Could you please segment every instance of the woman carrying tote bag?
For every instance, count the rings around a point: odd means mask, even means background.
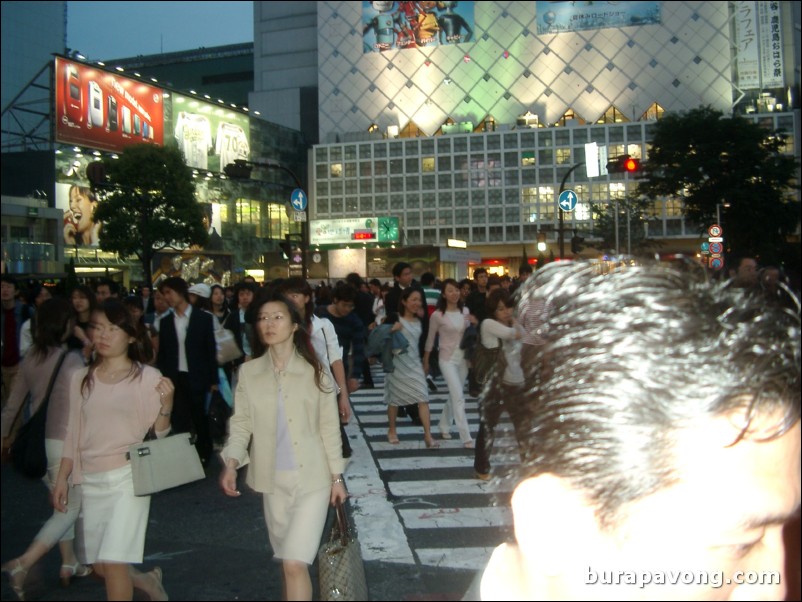
[[[83,536],[86,562],[93,564],[97,573],[104,578],[108,600],[132,600],[134,587],[143,590],[154,600],[166,600],[159,567],[143,574],[131,565],[142,563],[150,503],[149,496],[135,497],[130,464],[126,457],[129,446],[141,442],[152,426],[158,438],[169,433],[174,389],[170,380],[161,376],[159,370],[144,364],[144,339],[147,335],[125,306],[111,298],[92,314],[91,324],[96,357],[90,366],[75,373],[71,384],[69,418],[61,465],[53,493],[53,505],[60,513],[67,510],[71,492],[68,480],[82,485]]]
[[[328,505],[347,499],[342,473],[344,469],[334,384],[323,370],[312,348],[304,320],[292,301],[277,292],[265,292],[265,296],[253,301],[247,317],[255,323],[254,359],[241,365],[235,396],[235,411],[229,423],[229,439],[221,454],[224,462],[220,483],[225,494],[234,497],[239,495],[237,488],[237,470],[250,462],[246,480],[250,487],[263,494],[263,504],[269,539],[275,555],[281,561],[286,600],[311,600],[313,591],[308,567],[316,558],[327,515]]]

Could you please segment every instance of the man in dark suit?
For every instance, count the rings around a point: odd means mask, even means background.
[[[171,425],[174,432],[194,432],[197,436],[196,447],[202,462],[208,464],[213,448],[205,411],[206,394],[218,390],[218,372],[213,317],[211,313],[194,308],[188,302],[188,284],[181,277],[170,277],[161,282],[159,289],[173,310],[160,320],[158,352],[156,364],[164,376],[170,378],[175,386],[175,393]]]

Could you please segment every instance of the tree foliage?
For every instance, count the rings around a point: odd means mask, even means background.
[[[103,225],[99,242],[101,250],[113,252],[124,258],[136,255],[142,264],[146,282],[151,282],[151,265],[155,253],[167,247],[182,248],[191,245],[204,245],[209,237],[203,223],[203,210],[195,197],[195,188],[190,169],[186,165],[180,150],[174,147],[160,147],[148,144],[129,146],[118,159],[104,159],[106,182],[95,185],[100,197],[94,216]]]
[[[755,123],[738,116],[726,117],[721,112],[708,107],[701,107],[684,113],[667,115],[656,123],[652,131],[652,141],[647,162],[643,163],[643,181],[639,184],[638,193],[653,199],[662,197],[682,199],[686,219],[698,225],[700,234],[716,221],[718,207],[726,248],[739,255],[750,254],[768,261],[778,261],[787,237],[798,228],[800,208],[792,193],[797,168],[793,157],[781,154],[784,144],[784,133],[767,130]]]
[[[650,237],[648,231],[650,202],[644,198],[636,195],[618,202],[618,249],[616,249],[616,204],[613,202],[601,204],[591,203],[591,210],[593,214],[593,229],[590,235],[601,240],[595,246],[602,251],[613,250],[617,254],[622,248],[631,249],[632,255],[643,255],[653,251],[660,246],[660,242]],[[629,220],[629,229],[627,229],[627,220]]]

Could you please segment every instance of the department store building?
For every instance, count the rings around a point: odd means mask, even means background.
[[[563,215],[564,242],[577,230],[592,244],[593,216],[589,205],[621,202],[637,183],[635,177],[604,173],[605,159],[627,154],[648,162],[651,130],[663,113],[684,111],[708,105],[727,114],[742,114],[790,135],[786,151],[799,156],[799,6],[789,2],[329,2],[255,3],[255,86],[248,103],[276,122],[301,131],[317,142],[310,151],[308,175],[313,247],[316,222],[324,231],[333,221],[398,218],[400,246],[428,245],[445,248],[449,239],[461,240],[482,259],[471,263],[515,276],[523,253],[535,258],[537,234],[545,235],[548,255],[560,256],[558,194],[562,183],[580,198],[574,210]],[[680,199],[669,198],[655,201],[643,226],[664,252],[698,253],[703,226],[683,219]],[[355,240],[347,252],[365,255],[348,261],[371,263],[370,242]],[[623,233],[613,253],[627,254],[629,241]],[[582,256],[597,256],[604,251],[587,245]],[[600,164],[602,175],[594,176],[586,167]],[[600,158],[585,155],[595,142]],[[573,257],[566,241],[563,256]]]

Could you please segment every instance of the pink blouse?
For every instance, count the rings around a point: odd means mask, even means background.
[[[463,333],[469,322],[468,320],[469,310],[463,307],[462,311],[463,319],[460,327],[456,326],[449,316],[452,312],[442,312],[436,309],[430,317],[428,334],[424,350],[429,353],[433,348],[435,336],[439,334],[439,359],[443,361],[448,361],[452,355],[459,347]]]
[[[137,377],[129,378],[113,385],[103,383],[95,376],[91,391],[86,394],[81,391],[81,385],[88,369],[78,370],[73,377],[70,393],[70,414],[64,448],[63,457],[73,459],[72,483],[81,484],[83,473],[100,473],[123,467],[127,462],[126,455],[129,446],[142,441],[150,427],[155,423],[161,408],[160,396],[156,388],[161,378],[161,372],[150,366],[143,366],[143,372]],[[156,435],[165,435],[167,431]]]

